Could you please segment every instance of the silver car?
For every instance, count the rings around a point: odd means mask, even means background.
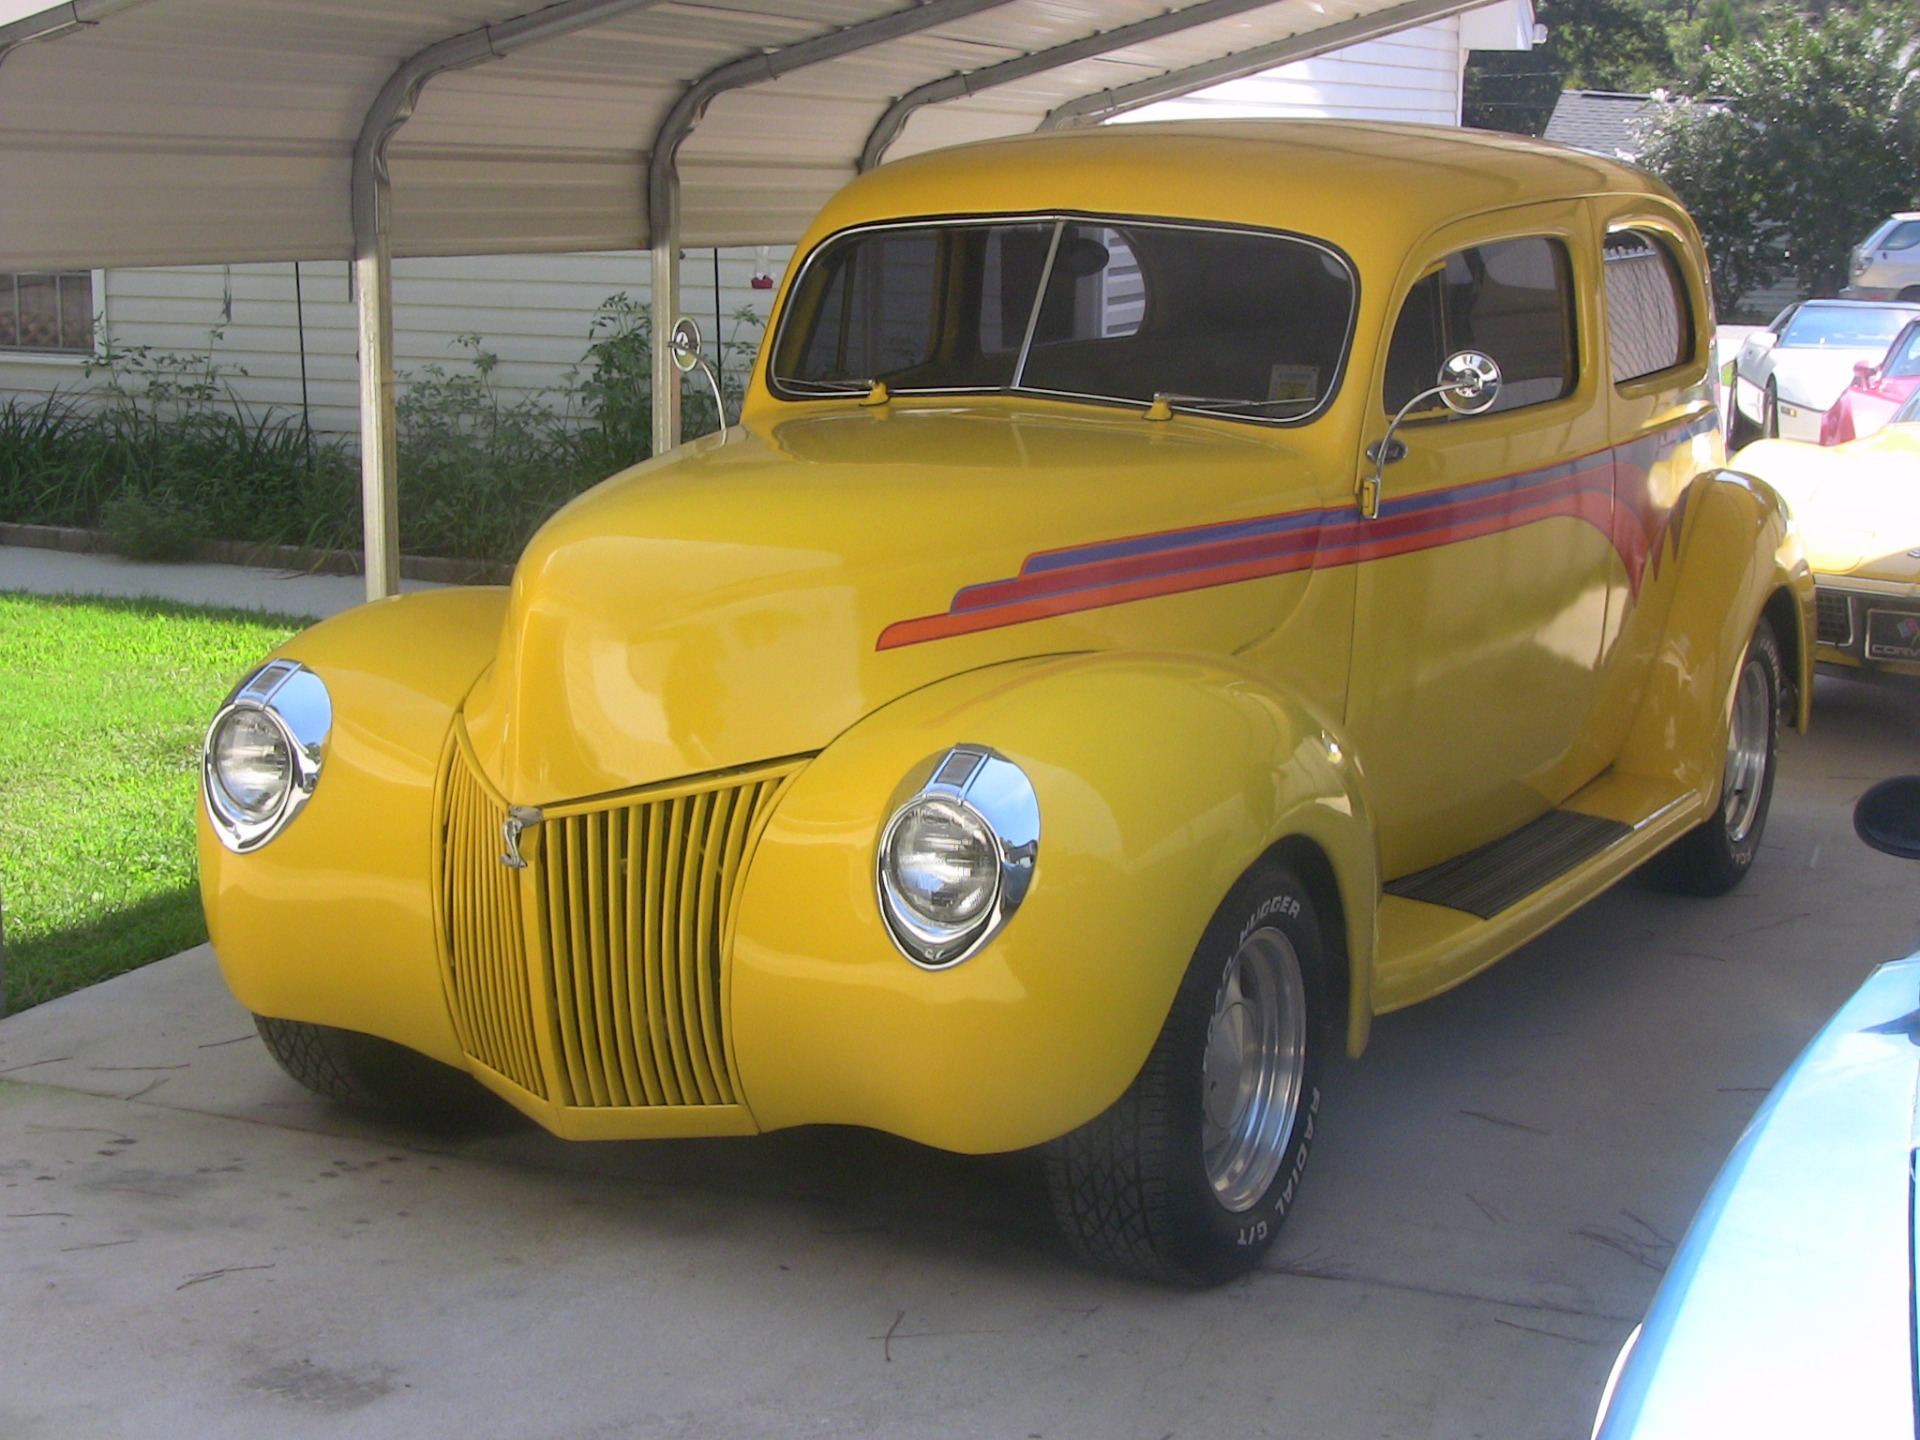
[[[1829,299],[1803,301],[1787,307],[1767,326],[1751,333],[1740,348],[1734,366],[1732,410],[1728,440],[1730,449],[1757,438],[1785,438],[1819,444],[1822,418],[1852,381],[1857,362],[1878,363],[1904,324],[1920,315],[1920,304]]]
[[[1903,212],[1889,217],[1851,252],[1850,284],[1840,292],[1843,299],[1920,301],[1920,212]]]

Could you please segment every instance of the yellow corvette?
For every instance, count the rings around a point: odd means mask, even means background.
[[[1818,612],[1816,660],[1853,669],[1920,676],[1920,390],[1900,404],[1884,426],[1867,437],[1831,447],[1781,440],[1756,442],[1740,451],[1734,462],[1740,470],[1765,478],[1789,504],[1815,577]]]
[[[1233,123],[1117,127],[985,143],[888,164],[850,184],[816,219],[778,301],[738,426],[614,477],[560,511],[529,544],[510,589],[456,589],[376,603],[301,634],[239,687],[208,730],[201,849],[205,902],[224,975],[292,1076],[337,1099],[428,1109],[464,1071],[561,1136],[585,1139],[739,1134],[819,1122],[866,1125],[964,1153],[1041,1147],[1064,1234],[1094,1264],[1175,1281],[1214,1283],[1253,1265],[1290,1209],[1315,1130],[1328,1045],[1361,1052],[1373,1017],[1455,986],[1652,858],[1684,889],[1724,891],[1750,866],[1768,808],[1779,716],[1805,721],[1813,587],[1783,510],[1767,487],[1727,471],[1708,370],[1708,302],[1698,233],[1667,191],[1633,169],[1521,139],[1362,123]]]

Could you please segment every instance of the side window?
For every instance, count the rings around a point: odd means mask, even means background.
[[[1920,221],[1910,221],[1897,222],[1879,243],[1879,248],[1890,251],[1906,250],[1920,244]]]
[[[93,307],[91,271],[56,273],[0,273],[0,350],[22,350],[89,354],[93,348]]]
[[[1611,370],[1616,385],[1675,366],[1687,357],[1691,349],[1692,327],[1684,282],[1670,249],[1658,238],[1644,231],[1624,230],[1607,235],[1604,248],[1604,278]]]
[[[1497,242],[1457,252],[1414,286],[1405,303],[1390,342],[1383,399],[1387,412],[1394,412],[1421,391],[1433,385],[1445,356],[1465,348],[1489,354],[1501,367],[1504,382],[1492,411],[1505,411],[1557,399],[1571,392],[1576,382],[1571,267],[1565,247],[1558,241],[1542,237]]]

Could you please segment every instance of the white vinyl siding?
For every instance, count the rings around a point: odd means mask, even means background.
[[[345,262],[304,262],[299,268],[301,307],[295,311],[295,268],[291,263],[116,269],[95,274],[95,306],[115,344],[177,354],[211,353],[228,370],[234,393],[249,407],[297,412],[302,404],[300,321],[304,320],[309,411],[314,429],[352,435],[358,429],[357,324]],[[469,358],[457,337],[473,333],[500,362],[493,379],[508,403],[532,393],[561,391],[586,353],[593,316],[604,301],[622,292],[643,303],[649,292],[649,258],[642,252],[406,259],[395,261],[396,364],[402,381],[431,363],[459,371]],[[0,354],[0,404],[9,396],[83,390],[91,384],[74,360]],[[721,339],[735,334],[734,312],[748,306],[764,320],[774,292],[750,286],[763,258],[755,247],[720,251]],[[711,352],[715,343],[712,251],[688,251],[683,269],[684,312],[699,321]],[[788,252],[774,248],[763,262],[777,280]],[[741,330],[739,339],[757,338],[757,331]]]
[[[1149,106],[1122,117],[1126,121],[1210,118],[1237,115],[1389,120],[1446,125],[1459,124],[1463,49],[1457,16],[1428,25]]]

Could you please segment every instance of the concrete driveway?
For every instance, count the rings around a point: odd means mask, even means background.
[[[458,1135],[382,1127],[320,1104],[278,1074],[201,950],[0,1023],[0,1438],[333,1436],[531,1440],[565,1437],[1007,1437],[1011,1440],[1163,1440],[1167,1437],[1585,1437],[1606,1371],[1728,1146],[1795,1052],[1876,962],[1912,950],[1920,931],[1920,871],[1862,848],[1850,833],[1850,803],[1871,779],[1920,766],[1920,688],[1822,679],[1814,735],[1790,740],[1757,873],[1724,901],[1684,901],[1629,883],[1465,988],[1380,1023],[1364,1060],[1335,1066],[1321,1141],[1296,1213],[1262,1273],[1215,1292],[1185,1294],[1080,1272],[1051,1241],[1035,1169],[1022,1156],[965,1161],[860,1132],[814,1130],[741,1141],[567,1146],[504,1112]]]

